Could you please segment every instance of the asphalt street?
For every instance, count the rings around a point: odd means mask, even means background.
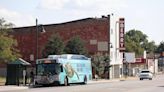
[[[164,91],[164,75],[159,75],[157,76],[151,80],[144,80],[140,81],[139,79],[130,80],[120,81],[107,82],[95,83],[90,83],[86,85],[80,85],[80,84],[68,86],[61,86],[45,87],[40,87],[25,89],[24,90],[6,91],[7,92],[164,92],[163,89]]]

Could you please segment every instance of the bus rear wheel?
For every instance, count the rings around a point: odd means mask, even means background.
[[[87,84],[87,77],[85,75],[83,84]]]
[[[69,86],[68,80],[67,76],[64,80],[64,86]]]

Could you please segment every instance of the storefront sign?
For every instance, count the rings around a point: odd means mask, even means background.
[[[124,39],[125,27],[125,23],[124,18],[120,18],[119,21],[119,47],[120,51],[124,51],[125,49],[125,43]]]

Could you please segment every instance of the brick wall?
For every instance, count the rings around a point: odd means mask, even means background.
[[[38,43],[39,45],[39,58],[43,58],[41,56],[41,51],[44,47],[47,42],[47,41],[52,34],[59,34],[62,39],[65,43],[74,36],[80,36],[80,38],[84,40],[85,44],[85,46],[90,54],[92,53],[93,54],[99,52],[108,52],[106,51],[98,51],[98,42],[108,42],[109,34],[108,36],[108,31],[109,27],[108,20],[107,18],[87,18],[85,19],[74,21],[58,24],[43,25],[46,31],[45,33],[39,33]],[[34,59],[35,61],[36,51],[36,27],[34,26],[29,26],[31,27],[26,27],[14,28],[14,32],[12,33],[17,40],[18,42],[18,48],[20,51],[22,55],[22,58],[30,62],[34,62],[30,60],[30,55],[34,54]]]

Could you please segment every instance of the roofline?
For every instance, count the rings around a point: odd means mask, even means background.
[[[89,17],[87,18],[86,18],[75,20],[70,21],[66,22],[59,23],[49,24],[41,24],[44,26],[59,25],[66,24],[76,22],[87,20],[94,19],[102,19],[100,18],[93,18]],[[36,25],[32,26],[28,26],[20,27],[14,27],[11,29],[15,29],[26,28],[36,27]]]

